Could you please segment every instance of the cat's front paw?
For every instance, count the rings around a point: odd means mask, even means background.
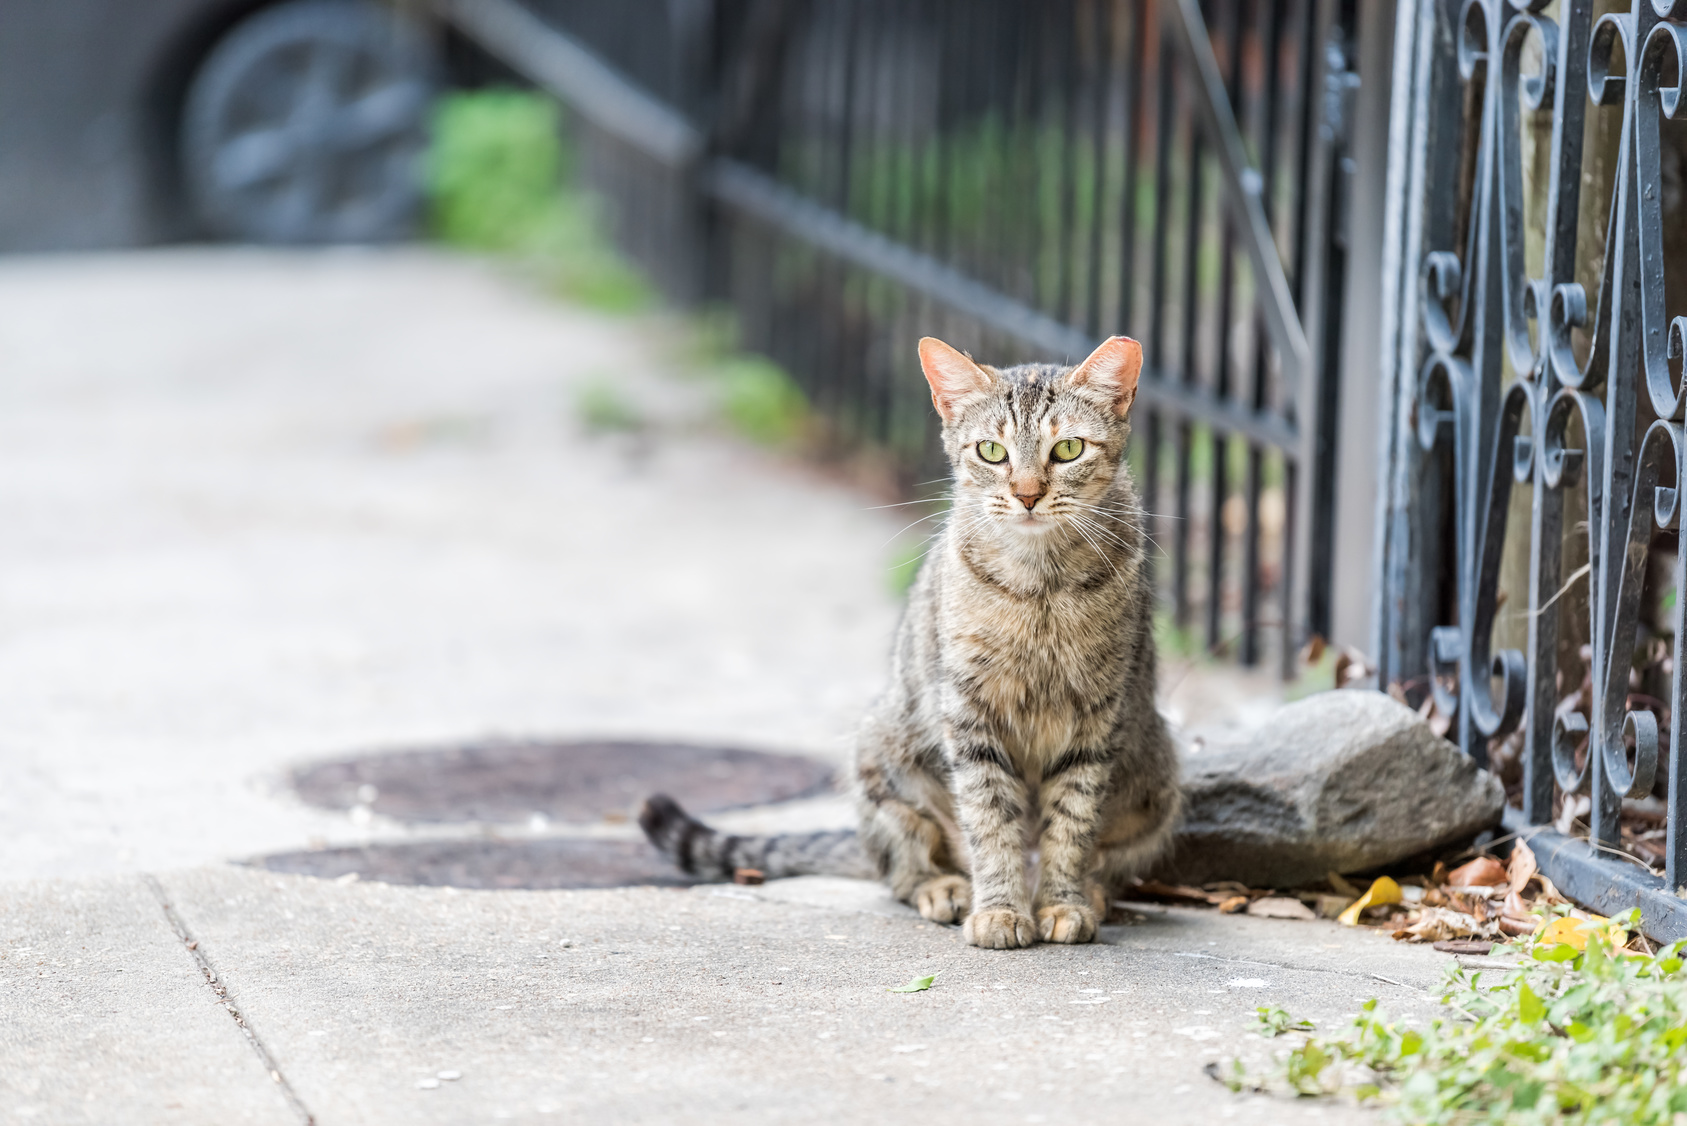
[[[962,935],[968,943],[980,947],[1002,949],[1027,947],[1035,943],[1036,925],[1030,917],[1010,908],[994,908],[976,911],[966,918]]]
[[[1097,921],[1095,913],[1088,904],[1061,903],[1038,908],[1037,915],[1039,932],[1043,941],[1073,944],[1091,942],[1097,933]]]
[[[971,888],[969,880],[961,876],[950,875],[933,878],[920,885],[915,891],[912,903],[923,917],[932,921],[944,924],[958,923],[966,917],[971,908]]]

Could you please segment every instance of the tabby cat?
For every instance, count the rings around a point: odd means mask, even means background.
[[[727,877],[738,868],[759,868],[768,877],[813,873],[877,875],[929,920],[963,924],[968,943],[999,948],[1093,940],[1112,892],[1164,850],[1180,810],[1177,752],[1156,707],[1152,604],[1138,499],[1121,458],[1143,356],[1137,341],[1113,336],[1073,369],[1039,363],[995,370],[931,337],[918,346],[954,475],[953,508],[912,589],[894,650],[891,686],[866,719],[855,756],[861,831],[751,838],[717,834],[661,794],[648,800],[639,819],[651,841],[688,872]]]

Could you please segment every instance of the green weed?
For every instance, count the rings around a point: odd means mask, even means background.
[[[1441,999],[1448,1013],[1421,1030],[1389,1021],[1374,999],[1365,1004],[1345,1036],[1311,1037],[1288,1053],[1262,1086],[1312,1098],[1344,1093],[1388,1106],[1399,1121],[1427,1126],[1544,1126],[1558,1123],[1669,1126],[1687,1112],[1687,975],[1683,974],[1682,942],[1651,956],[1632,955],[1605,942],[1604,924],[1590,924],[1585,952],[1567,944],[1537,945],[1519,969],[1506,971],[1490,984],[1481,972],[1460,967],[1450,973]],[[1212,1073],[1236,1091],[1258,1086],[1234,1063],[1227,1071],[1214,1066]],[[1266,1017],[1259,1022],[1282,1032],[1289,1015]],[[1611,921],[1632,928],[1638,916],[1632,911]]]
[[[553,101],[536,93],[497,89],[449,95],[441,100],[435,112],[427,169],[432,229],[442,241],[467,248],[515,255],[534,268],[562,294],[594,308],[620,312],[641,309],[651,304],[651,289],[607,239],[602,203],[576,183],[573,158],[560,112]]]
[[[575,407],[578,418],[590,430],[600,432],[631,432],[642,428],[643,420],[637,409],[616,384],[606,376],[583,384],[576,393]]]
[[[1256,1015],[1249,1029],[1267,1038],[1272,1038],[1290,1031],[1311,1031],[1314,1026],[1312,1022],[1292,1017],[1287,1011],[1277,1006],[1261,1006],[1256,1009]]]
[[[800,436],[810,414],[807,399],[783,368],[761,356],[742,354],[722,360],[715,366],[714,375],[720,384],[722,410],[729,422],[752,441],[771,446],[788,445]]]

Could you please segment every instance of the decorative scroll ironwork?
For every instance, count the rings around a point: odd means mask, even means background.
[[[1684,463],[1682,357],[1687,348],[1687,317],[1666,318],[1660,122],[1687,114],[1687,0],[1635,0],[1627,10],[1603,14],[1587,0],[1421,0],[1418,56],[1414,220],[1421,235],[1415,302],[1418,315],[1415,433],[1423,457],[1449,469],[1450,498],[1411,500],[1423,514],[1447,500],[1455,587],[1449,623],[1430,630],[1427,660],[1437,707],[1455,719],[1462,750],[1486,763],[1490,741],[1524,729],[1522,823],[1551,822],[1555,793],[1591,796],[1590,837],[1596,851],[1617,851],[1622,798],[1650,794],[1660,760],[1660,704],[1669,719],[1665,893],[1687,881],[1687,791],[1683,784],[1683,598],[1667,611],[1675,638],[1669,700],[1635,700],[1630,683],[1649,554],[1658,538],[1679,529]],[[1589,113],[1622,117],[1596,293],[1577,281],[1578,247],[1601,232],[1577,229],[1594,153],[1584,161],[1583,139]],[[1532,490],[1526,650],[1493,650],[1501,561],[1514,485]],[[1559,668],[1559,615],[1585,592],[1592,688],[1583,710],[1570,710],[1580,670]],[[1524,175],[1525,140],[1550,113],[1550,159],[1544,211],[1533,215]],[[1578,489],[1586,507],[1586,575],[1564,569],[1566,498]],[[1529,238],[1545,238],[1537,277],[1527,266]],[[1406,579],[1395,571],[1385,597],[1404,598]],[[1678,552],[1672,582],[1682,592],[1687,552]]]

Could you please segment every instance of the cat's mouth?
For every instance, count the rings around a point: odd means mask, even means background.
[[[1024,510],[1010,515],[1007,522],[1009,526],[1024,533],[1041,534],[1051,530],[1056,520],[1050,513]]]

